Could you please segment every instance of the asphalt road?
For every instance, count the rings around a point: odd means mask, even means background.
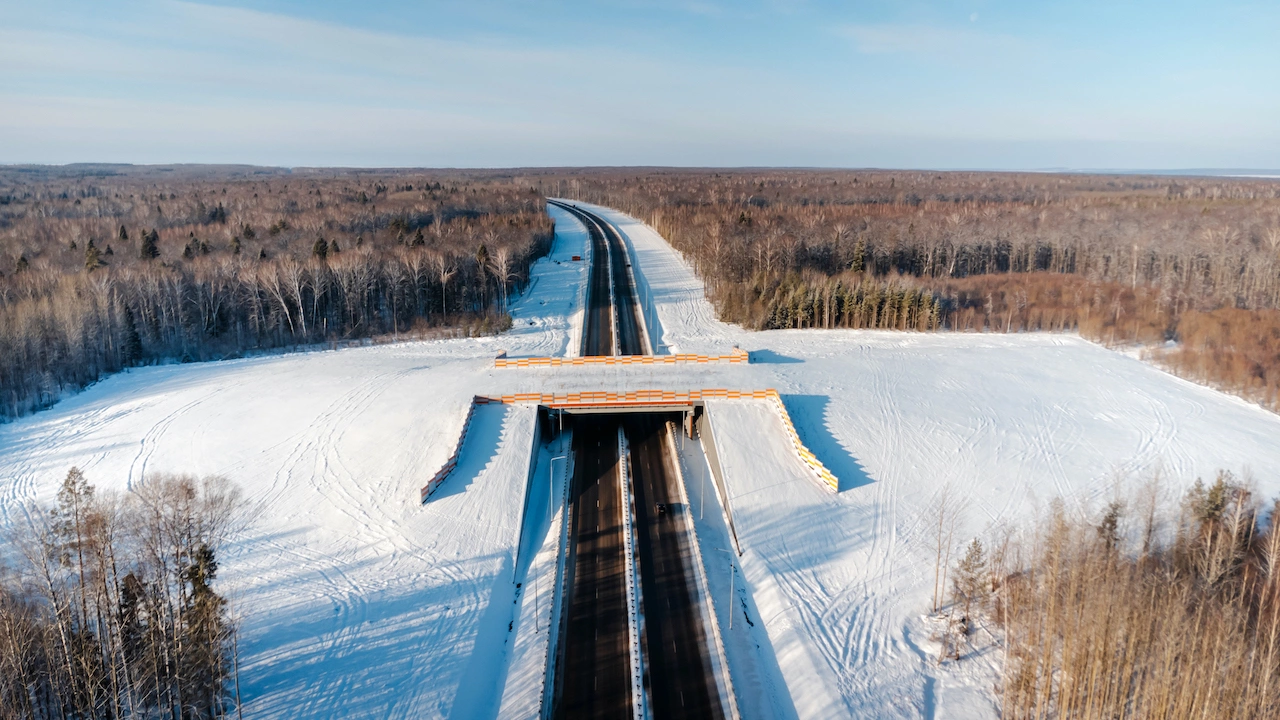
[[[584,330],[585,342],[583,353],[588,356],[607,356],[613,354],[613,324],[610,318],[613,308],[610,298],[609,276],[610,266],[606,245],[607,241],[601,225],[595,217],[567,204],[553,203],[573,214],[586,226],[592,243],[592,265],[589,278],[590,288],[587,311],[585,315],[586,326]]]
[[[619,344],[621,355],[646,355],[651,354],[647,349],[643,332],[639,319],[640,310],[636,302],[636,292],[628,275],[629,257],[624,244],[617,232],[609,225],[592,216],[603,230],[612,252],[612,270],[614,277],[614,301],[618,309],[618,324]]]
[[[573,478],[567,614],[554,711],[558,718],[623,718],[632,713],[625,575],[626,570],[617,439],[618,427],[626,428],[636,496],[636,540],[645,616],[644,646],[647,689],[653,718],[723,718],[713,676],[692,573],[695,560],[684,533],[673,462],[663,438],[666,415],[634,413],[577,415],[574,419],[575,474]],[[562,204],[587,226],[593,245],[590,298],[584,331],[587,355],[612,355],[614,306],[621,354],[648,354],[634,289],[628,273],[625,246],[615,230],[593,214]],[[673,512],[655,514],[655,503],[665,503]],[[609,272],[613,275],[614,297],[610,303]],[[612,268],[605,242],[611,246]]]
[[[723,718],[723,713],[712,672],[707,640],[701,621],[693,572],[696,560],[684,529],[686,507],[681,504],[673,462],[664,439],[667,416],[650,413],[628,414],[623,421],[629,445],[636,506],[635,526],[644,609],[646,665],[649,678],[649,699],[653,718]],[[666,505],[666,512],[656,512],[656,504]]]
[[[631,714],[631,687],[625,579],[625,553],[618,467],[618,415],[588,415],[575,424],[573,439],[575,465],[571,498],[573,523],[569,566],[572,570],[559,698],[555,715],[560,718],[624,718]]]

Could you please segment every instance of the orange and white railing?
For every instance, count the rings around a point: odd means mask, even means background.
[[[838,492],[838,479],[823,464],[803,443],[800,439],[779,394],[773,388],[765,391],[780,415],[785,429],[796,451],[800,458],[816,476],[820,482],[833,492]]]
[[[569,358],[546,357],[508,358],[503,354],[494,359],[494,368],[522,368],[541,367],[643,365],[709,364],[714,363],[747,364],[749,360],[749,353],[735,347],[729,354],[719,355],[687,354],[659,355],[590,356]]]
[[[453,451],[444,465],[427,483],[421,490],[421,501],[424,505],[428,498],[439,486],[453,469],[455,469],[468,432],[474,416],[477,405],[487,403],[489,399],[483,399],[477,396],[473,398],[466,415],[458,441]]]
[[[493,403],[516,404],[524,403],[545,405],[554,409],[597,408],[617,408],[683,405],[691,405],[710,399],[769,399],[770,390],[750,390],[704,389],[687,391],[641,390],[627,392],[587,391],[567,393],[518,393],[487,397],[481,396],[476,397],[476,404]]]
[[[468,411],[457,445],[445,464],[421,490],[421,499],[423,504],[456,466],[477,406],[487,404],[536,404],[563,410],[602,408],[630,409],[657,408],[686,405],[690,406],[710,400],[765,400],[771,402],[782,420],[784,429],[800,459],[824,486],[834,492],[838,492],[838,480],[802,442],[776,389],[752,390],[735,390],[720,388],[686,391],[674,391],[651,389],[625,392],[589,391],[566,393],[517,393],[498,396],[475,396]]]

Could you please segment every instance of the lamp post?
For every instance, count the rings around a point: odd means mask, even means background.
[[[735,565],[732,559],[733,551],[721,548],[714,548],[715,550],[731,554],[730,567],[730,598],[728,610],[729,614],[729,629],[733,628],[733,616],[735,612],[734,605],[734,573]]]
[[[549,463],[549,477],[547,511],[547,518],[549,522],[552,515],[552,498],[554,483],[554,464],[556,460],[567,460],[567,455],[553,457]],[[535,633],[540,632],[540,574],[535,572]]]

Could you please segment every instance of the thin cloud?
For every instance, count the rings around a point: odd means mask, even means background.
[[[902,54],[937,57],[952,59],[1030,54],[1033,46],[1022,39],[1007,35],[980,31],[972,28],[955,28],[909,24],[851,24],[837,28],[836,33],[852,41],[858,52],[867,55],[881,55]]]

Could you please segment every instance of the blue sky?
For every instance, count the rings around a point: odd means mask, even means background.
[[[0,163],[135,162],[230,162],[298,166],[753,165],[962,168],[1280,168],[1280,3],[988,0],[925,2],[891,0],[598,1],[351,2],[272,0],[264,2],[0,2]]]

